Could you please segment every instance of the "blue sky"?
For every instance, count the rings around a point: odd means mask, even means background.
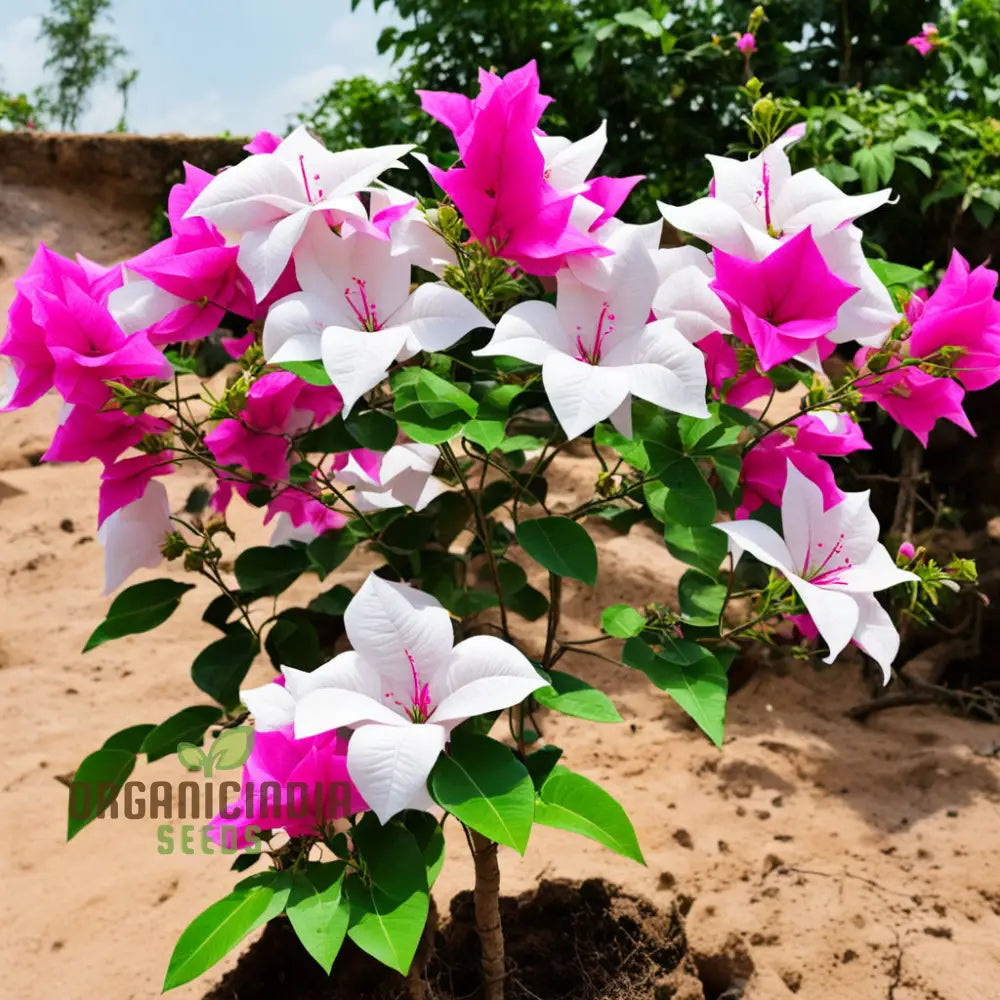
[[[353,14],[347,0],[133,0],[116,0],[112,7],[114,22],[111,30],[130,51],[130,63],[141,70],[130,96],[129,125],[132,130],[149,134],[183,132],[194,135],[215,134],[227,129],[234,134],[249,134],[261,128],[282,129],[288,116],[325,91],[332,80],[362,73],[381,79],[390,74],[390,58],[377,55],[376,40],[383,27],[396,21],[388,3],[376,14],[370,0],[363,0]],[[43,81],[46,48],[37,38],[41,16],[48,10],[48,0],[3,0],[0,16],[0,87],[13,92],[29,92]],[[103,131],[114,127],[121,105],[112,85],[95,89],[91,107],[80,123],[81,130]]]

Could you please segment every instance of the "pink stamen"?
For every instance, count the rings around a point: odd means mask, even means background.
[[[602,304],[602,309],[598,319],[597,328],[592,350],[588,350],[583,342],[579,326],[577,330],[576,343],[578,350],[577,360],[584,361],[595,366],[600,363],[603,342],[605,338],[614,332],[614,325],[615,315],[609,311],[609,303],[605,300]],[[606,330],[604,325],[607,320],[608,324]]]
[[[844,551],[844,534],[842,533],[822,563],[814,570],[809,571],[810,575],[805,576],[811,583],[822,586],[842,585],[843,581],[837,578],[838,574],[850,566],[850,557],[844,556],[842,563],[827,570],[829,563]],[[822,542],[818,542],[816,548],[823,548]]]
[[[418,671],[413,657],[408,650],[403,649],[409,663],[413,680],[412,707],[407,713],[414,722],[425,722],[429,717],[432,710],[429,691],[429,684],[425,683],[421,685]]]
[[[365,280],[353,276],[352,280],[357,287],[357,291],[353,292],[349,286],[344,292],[345,299],[357,318],[363,329],[373,332],[382,328],[377,313],[377,307],[374,301],[370,302],[367,297]],[[352,299],[352,294],[359,294],[361,302],[360,310]]]
[[[312,199],[306,170],[304,162],[304,155],[300,154],[298,158],[300,165],[300,169],[303,182],[307,199],[308,202],[312,203]]]
[[[772,229],[771,221],[769,192],[770,184],[769,169],[765,160],[762,165],[763,191],[764,203],[765,221],[768,231]]]

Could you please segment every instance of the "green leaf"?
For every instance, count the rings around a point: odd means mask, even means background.
[[[316,668],[328,658],[321,650],[319,638],[310,612],[300,608],[289,608],[282,612],[273,622],[265,640],[265,650],[276,669],[285,666],[308,671]]]
[[[509,384],[498,386],[490,391],[479,401],[476,418],[465,425],[462,433],[465,437],[489,451],[496,449],[504,439],[505,427],[511,403],[523,390],[523,386]]]
[[[627,638],[639,634],[645,626],[646,617],[627,604],[617,604],[607,608],[602,612],[601,621],[601,628],[609,635],[621,638]]]
[[[634,525],[648,519],[648,513],[640,508],[633,508],[616,505],[609,505],[592,512],[587,516],[600,517],[607,525],[620,534],[628,534]]]
[[[404,824],[413,835],[422,854],[427,871],[427,882],[429,887],[434,884],[443,866],[445,857],[445,841],[441,825],[434,816],[427,812],[418,810],[407,810],[404,814]]]
[[[197,363],[195,357],[185,357],[180,355],[178,351],[174,350],[165,350],[164,355],[169,362],[174,372],[178,374],[197,374]]]
[[[312,612],[332,616],[342,616],[353,596],[349,588],[339,584],[312,599],[307,607]]]
[[[347,934],[351,908],[342,893],[345,864],[339,861],[312,865],[295,873],[286,910],[288,918],[299,940],[328,975]]]
[[[378,452],[385,452],[395,444],[398,434],[397,424],[389,414],[379,411],[371,410],[367,411],[354,411],[345,421],[346,430],[359,446]]]
[[[504,439],[505,431],[505,422],[498,420],[485,420],[477,419],[468,422],[462,429],[463,436],[474,443],[479,445],[488,452],[492,451],[498,447]]]
[[[505,596],[514,594],[527,586],[527,576],[525,570],[518,564],[509,560],[499,560],[497,564],[497,574]]]
[[[916,155],[899,155],[898,159],[903,162],[908,163],[930,180],[932,177],[932,168],[929,162],[923,157]]]
[[[904,265],[881,260],[876,258],[868,258],[867,263],[876,276],[886,287],[901,286],[909,289],[926,286],[929,280],[927,274],[922,270]]]
[[[678,585],[678,602],[683,620],[687,623],[696,626],[717,626],[727,594],[727,587],[695,569],[690,569],[683,574]]]
[[[613,429],[610,425],[602,423],[597,425],[594,432],[594,440],[599,446],[612,448],[630,465],[641,471],[648,471],[650,466],[648,456],[641,440],[628,438]]]
[[[706,526],[714,521],[717,508],[714,494],[696,463],[691,458],[683,457],[663,467],[658,476],[667,489],[667,494],[663,502],[663,510],[667,523],[674,522],[690,526]],[[653,447],[650,446],[651,458]]]
[[[652,516],[663,524],[666,520],[665,506],[668,493],[667,487],[661,482],[654,480],[646,480],[643,484],[643,496]]]
[[[504,439],[499,446],[499,450],[505,454],[509,454],[519,451],[539,451],[546,445],[546,439],[532,435],[521,434]]]
[[[86,652],[112,639],[148,631],[165,622],[179,605],[181,597],[194,586],[166,578],[161,578],[132,586],[121,592],[111,603],[106,618],[94,631],[88,639],[82,651]]]
[[[508,609],[530,621],[538,620],[548,612],[549,600],[544,594],[529,585],[518,590],[509,596],[505,595],[505,603]]]
[[[126,728],[114,734],[104,742],[101,749],[125,750],[135,754],[141,753],[141,746],[146,736],[155,728],[155,724],[141,724]]]
[[[367,537],[367,531],[359,521],[352,521],[339,530],[327,532],[315,539],[306,546],[306,552],[309,568],[315,571],[321,580],[339,566],[353,553],[360,542]]]
[[[663,26],[645,8],[637,7],[632,9],[614,14],[614,18],[618,23],[638,28],[649,37],[659,37],[663,31]]]
[[[396,422],[389,415],[380,411],[355,411],[346,420],[340,415],[302,436],[297,443],[303,453],[341,453],[363,447],[385,452],[395,443],[397,432]]]
[[[183,709],[152,729],[143,740],[141,751],[147,755],[147,759],[151,762],[176,752],[178,745],[183,742],[200,745],[207,729],[222,717],[222,710],[216,706],[195,706]]]
[[[529,773],[509,748],[485,736],[454,734],[449,752],[439,757],[430,775],[429,787],[434,800],[468,826],[489,838],[524,853],[531,830],[534,800],[534,792]]]
[[[521,547],[544,568],[561,577],[568,577],[579,580],[591,586],[596,584],[598,564],[597,552],[593,541],[581,524],[564,517],[553,516],[523,521],[517,527],[517,540]]]
[[[630,667],[641,670],[658,688],[667,692],[678,704],[692,718],[717,746],[722,746],[728,681],[724,667],[706,648],[688,640],[674,640],[661,652],[656,652],[638,637],[627,641],[622,654],[623,662]]]
[[[75,771],[70,789],[67,830],[67,841],[71,839],[111,804],[131,773],[136,762],[136,755],[128,750],[103,748],[88,755]]]
[[[220,594],[209,603],[202,616],[202,620],[228,635],[232,627],[229,620],[237,610],[233,598],[248,606],[256,599],[257,595],[242,592],[234,589],[231,594]]]
[[[395,396],[395,414],[401,429],[415,441],[431,444],[440,444],[456,436],[471,417],[477,416],[477,404],[473,398],[454,385],[427,369],[408,368],[392,376],[390,383]]]
[[[240,589],[255,592],[264,595],[277,595],[289,587],[309,567],[309,558],[304,548],[290,545],[273,546],[257,546],[246,549],[235,559],[234,569]]]
[[[621,805],[608,793],[592,781],[561,766],[556,766],[542,785],[535,808],[535,821],[543,825],[576,833],[603,844],[619,854],[644,864],[644,859],[638,844],[632,824]]]
[[[227,770],[235,769],[242,766],[249,758],[253,747],[255,729],[250,726],[236,726],[222,731],[212,744],[208,754],[214,767],[218,769]]]
[[[888,184],[894,171],[895,163],[895,155],[890,145],[885,143],[880,143],[871,147],[871,152],[878,174],[879,179],[882,184]]]
[[[288,873],[262,873],[272,878],[265,880],[256,875],[257,882],[246,880],[238,885],[232,893],[210,906],[191,922],[180,936],[169,963],[163,989],[169,990],[192,980],[216,964],[248,934],[281,912],[288,898],[289,889],[272,876]]]
[[[563,752],[561,748],[551,745],[544,745],[527,756],[525,762],[526,767],[531,777],[536,791],[540,790],[561,757]]]
[[[257,642],[252,632],[240,625],[224,637],[212,643],[199,653],[191,666],[191,676],[196,686],[229,710],[239,705],[239,689],[257,653]]]
[[[720,566],[728,551],[728,540],[725,533],[712,526],[690,526],[673,523],[665,526],[664,537],[668,550],[672,556],[714,578],[718,577]]]
[[[711,460],[721,484],[727,493],[734,494],[739,484],[739,480],[742,469],[742,460],[740,455],[727,452],[721,452],[713,455]]]
[[[871,149],[867,147],[863,147],[854,151],[851,157],[851,164],[857,171],[861,180],[862,188],[865,193],[870,193],[876,190],[878,186],[878,168],[875,157]]]
[[[588,35],[577,45],[572,49],[572,57],[577,70],[581,71],[585,70],[592,60],[596,50],[597,40],[593,35]]]
[[[623,721],[620,715],[606,694],[582,680],[571,675],[559,671],[549,670],[550,686],[535,691],[533,697],[544,707],[578,718],[601,723],[615,723]]]
[[[905,151],[916,148],[921,148],[933,154],[941,144],[941,139],[926,131],[918,129],[909,129],[901,136],[892,141],[892,147],[897,151]]]
[[[505,479],[499,479],[487,484],[481,494],[481,502],[484,513],[489,513],[512,498],[516,488],[513,483]]]
[[[349,876],[343,884],[352,908],[348,935],[357,946],[381,962],[405,975],[412,961],[421,938],[429,910],[429,900],[424,860],[416,840],[408,830],[395,824],[380,826],[374,820],[357,825],[354,838],[369,880],[368,884],[357,876]]]
[[[677,427],[686,453],[690,455],[701,455],[709,453],[715,449],[732,446],[738,440],[741,430],[741,424],[726,421],[718,403],[712,403],[709,407],[709,416],[702,418],[685,415],[679,417]]]
[[[317,386],[330,386],[332,382],[323,365],[321,360],[278,363],[278,367],[290,372],[309,384]]]

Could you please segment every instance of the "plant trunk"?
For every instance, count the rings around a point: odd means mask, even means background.
[[[435,936],[438,926],[438,912],[432,896],[429,901],[429,907],[428,916],[423,934],[415,956],[406,978],[407,1000],[428,1000],[429,995],[428,984],[426,978],[426,970],[433,949]]]
[[[483,1000],[504,1000],[505,963],[504,944],[499,907],[500,879],[497,855],[498,845],[475,831],[469,830],[475,869],[474,901],[476,926],[481,945],[484,985]]]

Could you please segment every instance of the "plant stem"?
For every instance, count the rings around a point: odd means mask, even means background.
[[[487,521],[482,509],[480,498],[470,490],[467,480],[450,445],[443,442],[439,447],[445,460],[458,480],[474,512],[476,523],[476,532],[482,544],[486,554],[492,578],[497,591],[502,631],[507,642],[511,639],[503,591]]]
[[[546,640],[542,663],[543,669],[548,669],[554,651],[561,610],[561,577],[554,573],[549,572],[549,581],[550,603],[547,625]]]
[[[911,434],[905,434],[900,447],[901,467],[899,485],[893,519],[889,533],[901,540],[911,540],[913,535],[916,499],[921,476],[922,452],[917,438]]]
[[[409,971],[406,977],[406,987],[408,1000],[428,1000],[429,996],[428,984],[425,976],[427,967],[433,948],[433,942],[438,926],[438,912],[432,896],[429,902],[429,912],[422,937]]]
[[[504,1000],[504,986],[506,973],[503,935],[499,907],[500,877],[497,856],[498,845],[474,830],[469,830],[475,873],[474,903],[476,927],[481,946],[484,984],[482,996],[484,1000]]]

